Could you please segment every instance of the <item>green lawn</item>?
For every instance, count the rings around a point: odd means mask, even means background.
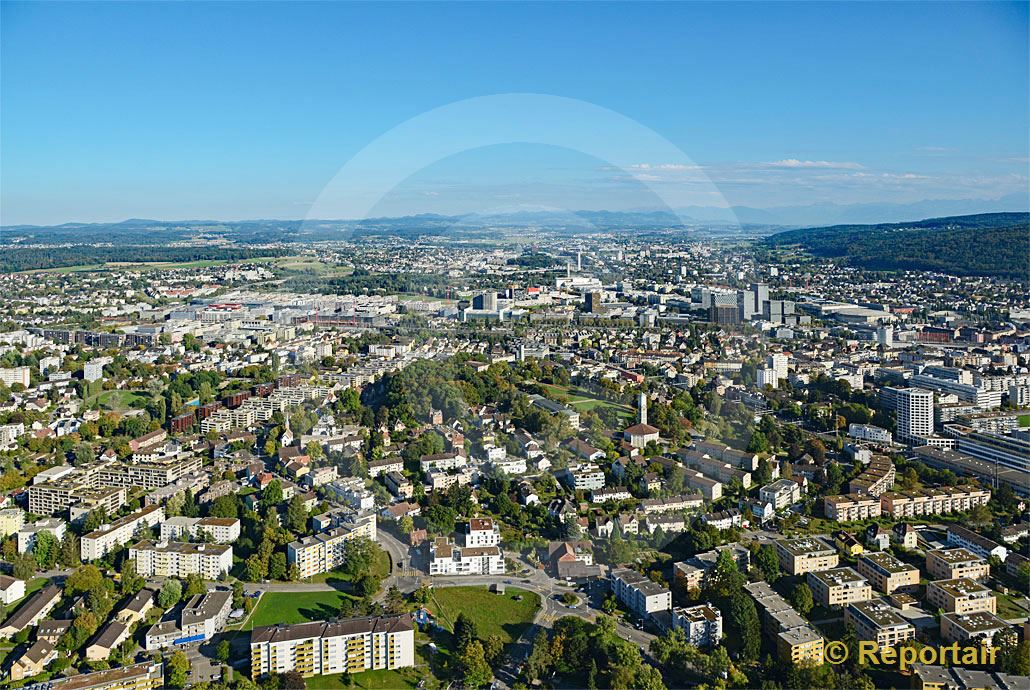
[[[103,408],[114,411],[123,411],[134,409],[133,402],[144,403],[149,401],[149,396],[142,392],[123,390],[105,390],[87,402],[97,401]]]
[[[416,668],[406,668],[393,670],[373,670],[351,675],[352,684],[350,687],[368,690],[390,690],[416,687],[418,682],[424,677],[424,673]],[[306,678],[306,685],[309,690],[336,690],[346,687],[341,679],[341,674],[317,676]]]
[[[1015,619],[1030,616],[1030,613],[1020,605],[1021,597],[1017,597],[996,593],[997,605],[997,615],[1003,619]]]
[[[342,600],[353,597],[345,593],[337,591],[325,592],[268,592],[262,595],[255,609],[243,629],[248,630],[277,623],[292,624],[337,617]]]
[[[492,594],[486,587],[461,586],[455,587],[434,588],[433,601],[428,607],[437,618],[438,623],[449,629],[453,629],[453,623],[461,611],[475,623],[479,637],[484,638],[498,634],[506,645],[517,639],[532,621],[541,604],[539,594],[510,586],[504,595]],[[522,601],[516,601],[515,596],[522,596]]]
[[[601,408],[610,408],[614,410],[625,420],[632,420],[635,414],[635,410],[628,406],[601,399],[589,391],[577,386],[560,386],[552,384],[540,384],[550,396],[561,397],[567,399],[569,406],[580,412],[589,411]]]
[[[339,583],[349,583],[351,579],[349,575],[339,570],[334,570],[327,572],[317,574],[305,581],[317,583],[329,582],[330,584]],[[385,578],[390,573],[390,557],[385,551],[379,550],[377,560],[372,569],[373,574],[378,574],[381,578]]]

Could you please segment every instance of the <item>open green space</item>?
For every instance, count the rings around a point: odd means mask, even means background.
[[[323,583],[327,583],[334,586],[340,586],[344,587],[348,586],[352,579],[350,575],[340,570],[334,570],[323,573],[319,573],[309,578],[304,582]],[[384,550],[378,550],[376,559],[371,570],[372,574],[384,578],[389,575],[390,569],[390,557]]]
[[[553,384],[540,384],[549,396],[553,396],[557,399],[563,399],[573,408],[580,412],[588,411],[603,408],[608,408],[614,410],[622,417],[627,420],[631,420],[636,412],[629,406],[605,400],[585,389],[577,386],[561,386]]]
[[[149,401],[149,397],[145,392],[115,389],[103,391],[87,401],[87,404],[92,404],[95,400],[103,408],[108,410],[122,412],[136,408],[133,403],[144,404]]]
[[[255,609],[242,629],[246,630],[279,623],[292,624],[316,620],[325,620],[337,616],[343,599],[354,599],[350,595],[339,591],[325,591],[323,592],[267,592],[262,595]]]
[[[439,624],[452,631],[458,613],[463,613],[472,620],[476,627],[479,637],[484,639],[492,635],[497,635],[507,644],[517,639],[531,623],[541,603],[539,594],[518,588],[508,587],[503,595],[492,593],[485,587],[459,586],[455,587],[435,588],[429,608]]]
[[[1025,601],[1022,597],[1014,597],[1010,595],[996,593],[997,605],[997,615],[1003,619],[1018,619],[1030,616],[1030,612]]]
[[[361,688],[368,690],[391,690],[403,688],[414,688],[425,676],[425,671],[416,667],[391,670],[375,670],[352,674],[350,678],[352,682],[351,686],[346,686],[341,674],[337,674],[311,677],[306,679],[306,685],[309,690],[335,690],[346,687]]]

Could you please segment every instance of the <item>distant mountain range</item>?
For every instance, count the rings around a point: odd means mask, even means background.
[[[1018,212],[1030,209],[1030,194],[1011,194],[998,199],[930,200],[911,203],[823,204],[766,208],[692,206],[668,210],[643,209],[616,211],[594,210],[564,211],[534,210],[456,215],[425,214],[352,220],[166,220],[131,219],[115,223],[70,223],[54,226],[13,225],[0,227],[0,244],[53,243],[85,244],[103,242],[146,244],[165,244],[182,242],[237,243],[305,242],[378,235],[475,235],[491,229],[533,227],[572,234],[588,232],[627,230],[650,232],[682,229],[714,235],[733,234],[765,235],[786,228],[915,221],[926,218],[1000,212]]]
[[[777,233],[762,241],[768,247],[800,246],[817,256],[840,259],[851,265],[872,270],[926,270],[958,275],[980,275],[1026,280],[1030,277],[1030,213],[996,213],[927,219],[915,222],[871,225],[838,225],[829,227],[796,229]]]
[[[767,208],[736,206],[728,208],[691,206],[676,209],[677,213],[699,221],[738,222],[744,224],[774,225],[789,227],[807,227],[843,224],[869,224],[914,221],[928,218],[1004,212],[1017,212],[1030,210],[1030,193],[1014,193],[995,199],[929,200],[907,203],[816,204],[801,206],[786,206]]]

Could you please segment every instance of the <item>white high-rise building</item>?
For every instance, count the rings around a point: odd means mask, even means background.
[[[934,395],[932,391],[918,388],[897,389],[896,398],[897,432],[900,440],[909,443],[920,443],[920,439],[932,435],[934,415]]]
[[[22,385],[27,388],[30,386],[30,369],[25,365],[20,367],[6,368],[0,369],[0,381],[6,385],[11,386],[17,383]]]
[[[787,355],[780,353],[775,353],[768,356],[767,367],[773,370],[778,380],[784,380],[788,378],[788,367],[789,359]]]

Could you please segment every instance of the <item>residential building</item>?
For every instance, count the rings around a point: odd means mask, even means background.
[[[858,573],[869,581],[876,590],[889,595],[898,590],[904,590],[917,587],[920,580],[920,573],[919,569],[904,563],[890,553],[885,551],[862,554],[859,558],[857,566]]]
[[[615,568],[610,573],[610,583],[616,598],[640,616],[646,617],[654,612],[670,610],[672,606],[672,599],[671,590],[664,586],[651,580],[639,572],[626,568]]]
[[[969,486],[961,488],[941,487],[916,490],[887,492],[880,496],[881,512],[896,518],[929,515],[947,514],[966,511],[977,505],[987,505],[992,494],[989,490]]]
[[[503,554],[498,546],[458,547],[446,537],[439,537],[430,547],[429,575],[500,575],[505,573]]]
[[[25,581],[4,575],[0,575],[0,604],[7,606],[17,601],[25,596]]]
[[[867,601],[849,605],[846,611],[845,620],[853,625],[859,640],[868,641],[874,641],[881,647],[893,646],[915,637],[915,628],[894,609],[881,601]]]
[[[974,580],[982,580],[989,576],[989,566],[987,562],[965,548],[949,548],[928,551],[926,557],[926,568],[931,578],[939,580],[949,580],[963,578]]]
[[[592,463],[584,462],[570,465],[566,468],[556,472],[559,479],[571,489],[575,491],[591,491],[600,489],[605,486],[605,479],[604,474],[600,467]]]
[[[472,518],[465,524],[464,539],[464,545],[468,547],[491,546],[498,546],[500,542],[500,534],[499,527],[489,518]]]
[[[794,608],[765,582],[759,581],[745,585],[745,589],[754,600],[761,618],[763,631],[774,643],[779,661],[795,663],[809,662],[822,663],[824,659],[824,638]]]
[[[895,482],[896,472],[893,462],[888,458],[881,456],[877,456],[872,458],[860,474],[848,483],[848,494],[862,494],[877,497],[892,488]]]
[[[115,649],[130,636],[131,630],[130,625],[117,621],[110,621],[103,626],[86,648],[86,659],[92,661],[106,660]]]
[[[83,536],[80,542],[81,557],[83,561],[92,561],[101,558],[117,547],[139,538],[165,519],[164,507],[158,505],[151,505],[107,524],[101,525],[98,529]]]
[[[232,591],[215,590],[195,595],[188,600],[179,613],[177,620],[165,620],[151,627],[145,635],[145,647],[147,651],[153,651],[176,645],[209,639],[224,628],[232,608]]]
[[[867,601],[872,598],[873,594],[872,588],[867,580],[850,567],[841,567],[832,569],[808,573],[807,580],[813,593],[815,602],[826,607],[841,607],[858,602]]]
[[[857,423],[850,423],[848,431],[848,435],[854,438],[874,443],[889,444],[892,442],[892,434],[887,430],[877,426]]]
[[[672,617],[673,628],[682,630],[688,643],[700,648],[712,647],[720,643],[723,629],[721,611],[710,604],[702,604],[694,606],[673,608]]]
[[[912,667],[913,673],[913,689],[918,690],[984,690],[989,688],[1003,690],[1019,690],[1026,687],[1026,678],[989,670],[980,670],[957,666],[951,667],[917,664]]]
[[[60,600],[62,595],[62,589],[54,585],[48,585],[31,596],[28,601],[21,605],[0,627],[0,638],[11,637],[25,629],[36,625],[47,616]]]
[[[932,581],[927,586],[926,594],[927,602],[932,605],[933,609],[940,609],[948,613],[967,614],[985,611],[991,613],[997,613],[997,601],[993,591],[978,582],[964,578],[960,579]]]
[[[63,538],[66,531],[66,522],[57,518],[45,518],[34,523],[25,525],[17,532],[17,545],[19,553],[26,553],[31,552],[37,538],[41,532],[49,532],[59,542]]]
[[[836,567],[840,561],[836,549],[819,537],[777,539],[775,543],[781,566],[789,575],[800,575],[815,571],[824,570]]]
[[[23,526],[25,522],[25,512],[18,508],[8,508],[0,510],[0,538],[5,538],[12,534],[16,534]]]
[[[173,577],[184,578],[190,574],[196,573],[209,580],[217,580],[222,573],[226,573],[231,569],[233,562],[231,545],[208,544],[144,540],[129,548],[129,557],[136,560],[137,572],[144,577]]]
[[[1009,624],[994,614],[986,611],[966,614],[950,613],[943,613],[940,618],[940,629],[942,639],[946,642],[969,643],[980,644],[990,646],[996,633],[1009,628]]]
[[[10,666],[9,673],[11,681],[20,681],[41,674],[49,664],[57,658],[57,651],[52,644],[44,640],[38,640],[30,647],[16,660]]]
[[[160,538],[167,541],[178,540],[198,539],[206,533],[214,543],[231,543],[240,537],[241,521],[236,518],[221,518],[217,517],[195,518],[180,516],[174,516],[161,523]]]
[[[933,431],[934,415],[933,411],[934,395],[932,391],[919,388],[905,388],[901,389],[885,387],[884,391],[891,393],[894,401],[897,420],[897,431],[900,442],[923,445],[923,439],[932,435]]]
[[[801,488],[798,483],[790,479],[781,479],[760,488],[759,493],[759,497],[761,501],[771,503],[776,511],[782,510],[801,500]]]
[[[157,690],[164,686],[164,674],[163,663],[148,662],[55,679],[49,682],[51,690]]]
[[[356,538],[376,539],[374,533],[369,536],[368,522],[375,524],[375,516],[373,512],[370,521],[367,517],[360,526],[350,527],[335,527],[323,532],[302,538],[287,545],[287,560],[290,565],[297,565],[301,578],[306,578],[317,574],[331,571],[343,565],[346,557],[346,543]]]
[[[297,672],[306,677],[342,673],[358,673],[368,670],[387,670],[414,666],[414,629],[410,614],[403,615],[345,619],[335,622],[314,622],[291,625],[280,625],[256,628],[251,634],[251,673],[255,680],[273,673]]]
[[[843,522],[862,520],[879,517],[881,513],[881,501],[875,497],[858,494],[845,494],[847,495],[825,496],[823,502],[825,515],[828,519]]]
[[[971,530],[960,525],[949,525],[947,533],[947,541],[948,545],[960,546],[985,559],[993,555],[1003,561],[1007,558],[1009,552],[1008,548]]]

